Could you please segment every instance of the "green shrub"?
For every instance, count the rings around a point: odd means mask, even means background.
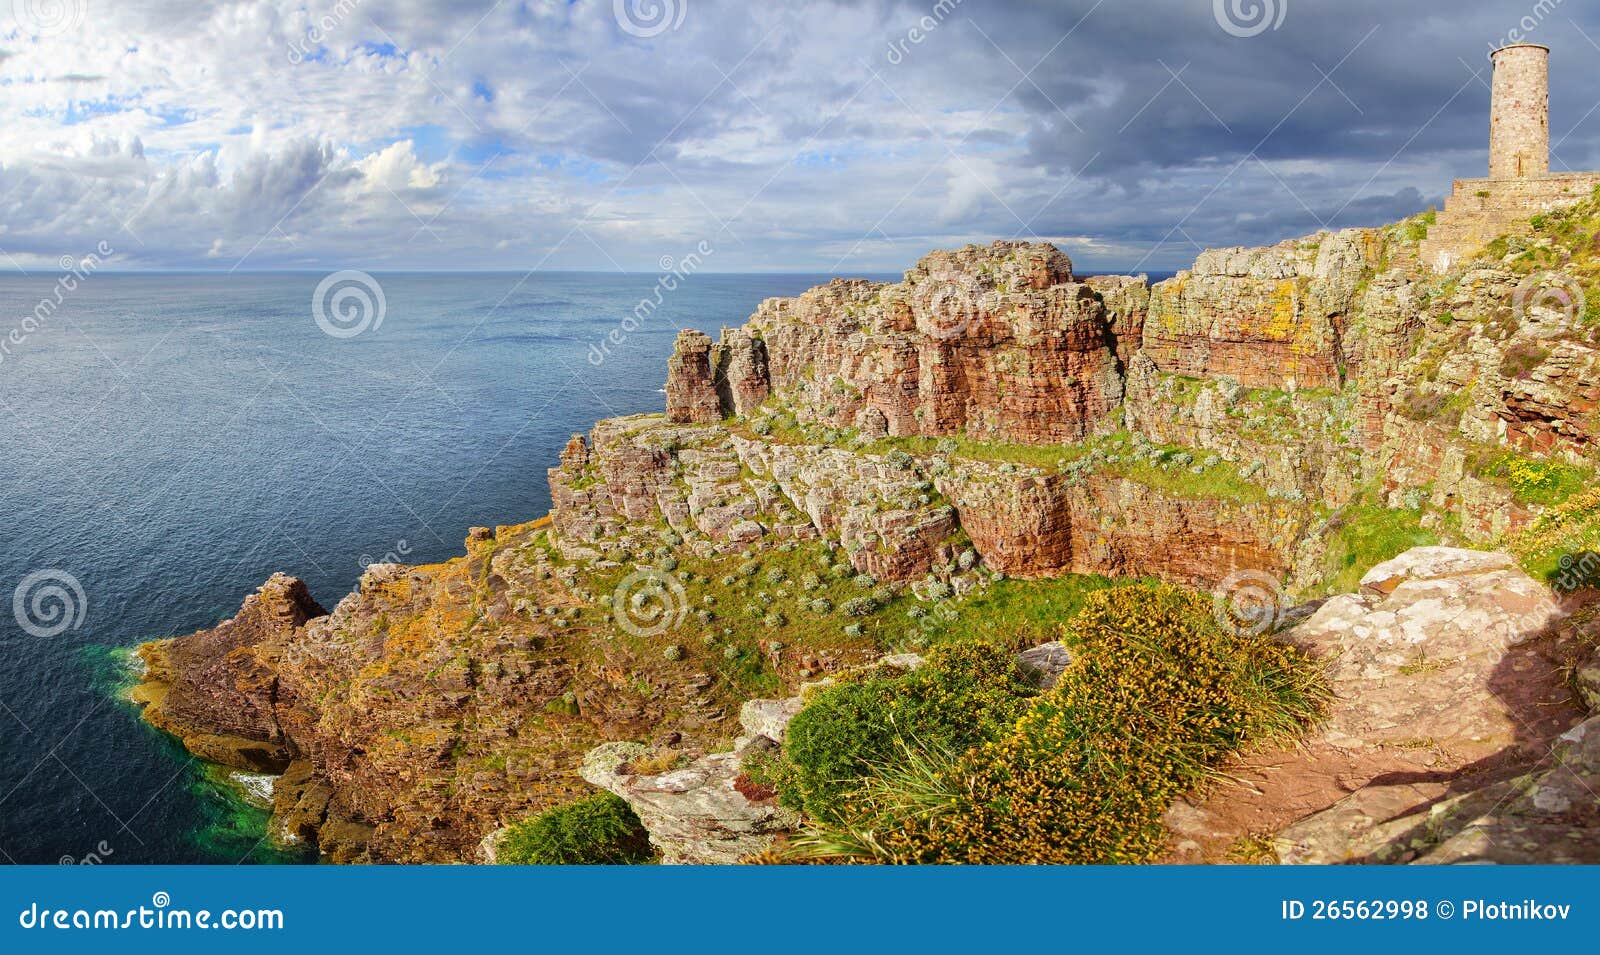
[[[1257,741],[1293,737],[1318,714],[1323,697],[1315,667],[1298,651],[1267,636],[1235,634],[1216,625],[1210,599],[1163,584],[1100,591],[1087,597],[1084,613],[1070,625],[1070,637],[1084,648],[1056,685],[1004,734],[961,753],[958,741],[927,740],[907,747],[907,756],[860,787],[841,822],[817,826],[794,843],[795,852],[815,858],[906,863],[1062,864],[1147,862],[1165,846],[1164,814],[1174,798],[1201,783],[1229,753]]]
[[[837,819],[848,799],[877,768],[902,760],[910,740],[959,752],[999,735],[1021,715],[1036,692],[1025,680],[1010,649],[971,644],[936,648],[922,667],[898,676],[842,682],[819,693],[789,724],[781,759],[753,768],[763,782],[777,789],[782,802],[816,820]]]
[[[876,602],[871,597],[856,597],[845,601],[839,608],[850,617],[866,617],[873,613],[877,608]]]
[[[569,804],[550,809],[531,819],[510,827],[501,842],[497,857],[502,864],[529,865],[613,865],[646,863],[654,858],[647,832],[626,802],[612,793],[602,792]]]

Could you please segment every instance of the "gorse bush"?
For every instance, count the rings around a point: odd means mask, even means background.
[[[1159,583],[1092,593],[1067,635],[1082,651],[1051,692],[1039,698],[1006,732],[963,751],[945,742],[908,745],[906,758],[863,785],[837,822],[818,824],[793,844],[797,855],[828,859],[904,863],[1120,863],[1152,861],[1166,837],[1161,818],[1174,798],[1205,780],[1226,756],[1255,741],[1293,737],[1318,715],[1323,698],[1316,669],[1300,651],[1265,636],[1236,635],[1217,627],[1210,599]]]
[[[817,820],[837,820],[866,778],[904,759],[909,745],[959,752],[999,736],[1023,714],[1037,691],[1026,681],[1010,651],[993,646],[969,644],[936,648],[922,667],[895,677],[843,682],[822,691],[790,722],[781,756],[745,767],[755,779],[778,790],[781,802]]]
[[[614,865],[647,863],[653,859],[653,851],[642,823],[624,800],[610,792],[602,792],[570,804],[554,808],[508,829],[500,844],[498,859],[502,864],[537,865]]]

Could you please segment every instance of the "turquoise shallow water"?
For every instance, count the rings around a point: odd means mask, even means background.
[[[791,275],[693,275],[597,366],[588,356],[656,286],[657,276],[578,273],[502,274],[377,274],[387,304],[381,324],[349,338],[330,337],[314,322],[310,300],[323,274],[94,274],[36,328],[20,324],[57,282],[53,274],[0,279],[0,334],[22,332],[0,359],[0,480],[4,487],[0,566],[0,861],[46,863],[69,859],[117,863],[302,861],[261,841],[266,814],[223,778],[192,763],[173,741],[142,725],[119,694],[131,678],[124,649],[146,639],[194,631],[233,614],[244,595],[277,569],[305,578],[317,599],[330,606],[352,588],[367,560],[434,561],[458,553],[467,527],[528,520],[549,508],[545,475],[566,439],[604,416],[661,410],[666,357],[679,326],[708,330],[740,323],[767,296],[796,294],[826,277]],[[15,588],[41,569],[68,573],[82,588],[80,625],[46,637],[25,631],[11,611]]]

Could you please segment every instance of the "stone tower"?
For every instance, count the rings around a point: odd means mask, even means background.
[[[1526,178],[1549,173],[1548,74],[1549,47],[1532,44],[1516,44],[1503,47],[1490,54],[1493,65],[1489,178],[1494,179]]]

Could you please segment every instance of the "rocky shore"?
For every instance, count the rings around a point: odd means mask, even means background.
[[[1416,269],[1417,229],[1324,232],[1269,248],[1210,250],[1174,280],[1079,276],[1053,245],[1004,242],[927,255],[896,284],[840,279],[791,299],[768,299],[741,328],[681,333],[667,368],[667,413],[608,420],[569,443],[549,475],[553,513],[530,524],[471,531],[462,557],[432,566],[374,565],[329,613],[293,578],[277,574],[218,628],[145,646],[144,716],[205,761],[276,774],[275,824],[338,861],[472,861],[493,831],[600,786],[629,800],[668,861],[730,862],[759,851],[797,823],[765,793],[737,784],[742,753],[779,745],[802,686],[964,633],[970,607],[1005,608],[1046,595],[1067,575],[1158,578],[1232,598],[1242,574],[1262,591],[1286,638],[1326,661],[1336,704],[1315,735],[1291,753],[1245,753],[1229,776],[1246,782],[1182,800],[1169,813],[1173,861],[1224,861],[1246,851],[1291,861],[1598,861],[1593,801],[1577,789],[1593,772],[1586,696],[1597,627],[1579,587],[1551,589],[1548,578],[1594,537],[1600,350],[1587,315],[1518,297],[1532,279],[1520,261],[1481,259],[1443,277]]]

